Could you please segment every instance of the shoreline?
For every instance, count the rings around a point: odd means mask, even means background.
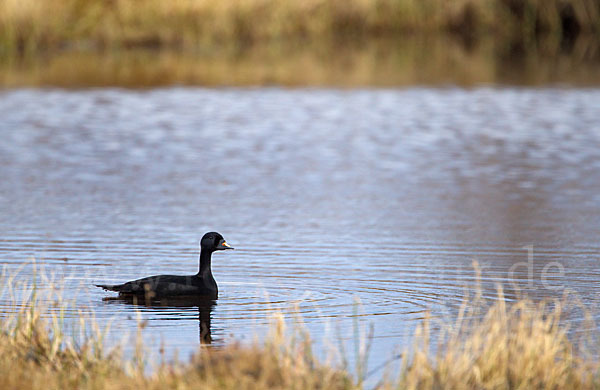
[[[312,0],[303,2],[270,0],[181,1],[166,3],[156,0],[127,1],[69,0],[57,3],[51,0],[27,1],[7,0],[0,4],[0,41],[6,53],[33,53],[53,48],[76,47],[85,46],[99,48],[169,47],[190,48],[211,44],[216,46],[233,43],[239,46],[279,40],[388,37],[396,40],[410,34],[451,33],[470,40],[487,34],[508,41],[529,44],[547,36],[564,43],[583,34],[600,35],[600,4],[594,0],[550,0],[541,2],[533,0],[500,0],[447,2],[443,0]]]
[[[552,40],[545,41],[525,51],[494,39],[480,39],[469,43],[448,34],[413,35],[403,40],[375,39],[345,41],[342,45],[337,41],[297,41],[292,45],[287,41],[240,47],[233,45],[199,47],[193,50],[142,48],[97,50],[93,49],[75,49],[51,50],[26,56],[0,57],[0,86],[6,88],[43,86],[69,88],[102,87],[160,87],[177,85],[190,86],[224,87],[233,86],[252,87],[259,86],[361,88],[365,87],[448,86],[470,87],[482,85],[535,86],[559,85],[582,86],[600,86],[600,46],[595,39],[582,36],[566,49]]]

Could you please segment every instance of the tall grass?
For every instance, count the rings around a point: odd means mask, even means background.
[[[424,32],[458,32],[464,34],[489,33],[501,36],[517,37],[522,40],[535,39],[537,34],[544,33],[566,36],[584,32],[596,34],[600,33],[600,1],[596,0],[323,0],[174,0],[1,0],[0,5],[0,43],[8,51],[34,51],[47,48],[68,47],[144,46],[193,47],[204,44],[236,43],[243,44],[256,41],[288,39],[321,39],[328,37],[355,35],[386,35],[399,36],[405,33]]]
[[[108,328],[101,327],[92,316],[82,316],[76,328],[65,325],[64,312],[70,305],[52,292],[41,298],[34,287],[29,293],[7,294],[21,297],[7,300],[14,306],[0,317],[0,389],[164,389],[169,388],[238,389],[276,388],[285,389],[352,389],[356,387],[350,376],[344,371],[319,364],[311,353],[311,344],[306,334],[299,331],[294,333],[297,337],[287,338],[290,333],[286,328],[281,316],[274,316],[271,334],[263,345],[240,346],[235,344],[221,349],[203,349],[186,362],[154,362],[150,360],[152,355],[142,343],[141,331],[145,324],[140,321],[133,353],[123,354],[125,344],[109,345],[104,341]]]
[[[567,335],[568,327],[561,321],[563,306],[559,302],[534,304],[531,300],[524,299],[512,304],[506,303],[500,288],[497,302],[480,316],[469,307],[463,307],[454,324],[442,328],[436,353],[432,354],[430,346],[431,330],[428,321],[421,325],[415,336],[415,342],[410,359],[405,362],[399,384],[403,388],[450,389],[600,389],[600,367],[596,356],[587,354],[585,344],[594,345],[595,341],[588,340],[574,345]],[[465,309],[472,312],[465,316]]]
[[[26,302],[16,303],[12,314],[4,314],[0,322],[0,388],[5,389],[140,389],[191,388],[218,389],[361,389],[366,367],[357,366],[358,375],[354,377],[340,367],[320,363],[313,354],[310,339],[304,331],[289,332],[282,315],[274,315],[271,333],[264,344],[247,346],[231,345],[219,350],[203,349],[187,362],[161,363],[150,373],[144,368],[147,356],[139,337],[135,355],[125,359],[119,347],[108,348],[104,342],[104,331],[91,319],[83,321],[78,338],[66,331],[60,310],[46,310],[34,290]],[[572,342],[567,335],[568,328],[561,321],[563,306],[557,302],[537,304],[525,299],[511,304],[505,301],[500,290],[497,302],[488,308],[476,300],[472,305],[464,305],[451,323],[435,324],[433,320],[423,321],[415,335],[413,347],[405,351],[400,371],[381,376],[376,388],[388,389],[600,389],[600,373],[597,356],[587,355],[580,345]],[[364,340],[359,340],[357,346],[363,354],[369,347],[358,347]],[[432,340],[437,340],[435,348],[431,346]]]

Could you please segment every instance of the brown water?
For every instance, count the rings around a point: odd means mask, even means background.
[[[340,42],[324,39],[319,42],[284,42],[242,47],[223,45],[194,50],[126,50],[98,51],[66,50],[29,57],[2,57],[0,51],[0,86],[9,87],[35,86],[72,87],[106,86],[129,87],[159,87],[176,85],[199,86],[267,86],[271,85],[329,87],[333,86],[360,88],[425,85],[435,86],[458,85],[470,87],[485,84],[536,86],[561,85],[584,86],[600,86],[600,44],[597,37],[581,35],[577,39],[567,42],[554,39],[544,39],[526,44],[482,37],[464,40],[451,35],[420,35],[391,39],[349,39]]]
[[[65,297],[73,297],[77,309],[94,312],[101,323],[113,320],[113,337],[135,330],[138,312],[147,323],[143,337],[156,350],[161,342],[186,357],[199,343],[199,309],[193,306],[143,307],[101,300],[110,294],[90,286],[96,282],[119,282],[160,273],[184,274],[197,272],[197,242],[205,231],[218,230],[237,250],[214,255],[213,271],[221,289],[217,305],[200,310],[205,323],[209,317],[214,345],[264,335],[270,312],[296,307],[318,344],[354,338],[353,316],[374,327],[371,367],[376,367],[408,342],[416,324],[430,311],[435,317],[451,316],[461,303],[465,286],[474,285],[473,259],[481,263],[483,296],[494,299],[498,282],[504,285],[509,300],[520,290],[536,299],[559,297],[569,289],[598,317],[600,266],[600,89],[521,89],[517,88],[357,90],[301,89],[225,89],[169,88],[140,91],[117,89],[74,90],[24,89],[0,91],[0,208],[0,262],[21,281],[33,280],[32,257],[65,286]],[[6,289],[1,290],[0,311],[10,311]],[[66,318],[77,318],[77,311],[69,311]],[[40,288],[48,283],[38,277]],[[573,315],[565,321],[580,321]]]

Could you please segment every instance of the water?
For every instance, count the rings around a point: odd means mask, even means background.
[[[175,85],[198,86],[252,86],[263,85],[359,88],[384,87],[411,87],[416,84],[434,86],[458,85],[468,87],[483,85],[509,85],[532,86],[563,85],[599,88],[600,84],[600,41],[596,35],[579,34],[574,40],[561,40],[558,36],[537,37],[537,41],[528,43],[503,39],[496,34],[492,36],[473,36],[462,40],[459,35],[437,34],[402,34],[401,40],[393,36],[364,39],[352,35],[342,40],[320,39],[316,41],[294,42],[254,42],[250,45],[233,45],[224,42],[212,48],[201,45],[194,50],[145,49],[107,50],[52,50],[32,56],[0,56],[0,87],[47,86],[70,88],[119,86],[117,87],[166,87]]]
[[[408,343],[416,325],[430,312],[435,317],[451,316],[461,304],[466,286],[475,284],[474,259],[481,265],[483,296],[494,300],[497,283],[503,284],[509,300],[521,291],[538,300],[559,297],[569,289],[600,319],[595,308],[600,302],[599,228],[600,216],[600,89],[521,89],[517,88],[358,90],[299,89],[225,89],[169,88],[145,90],[101,89],[82,90],[24,89],[0,91],[0,208],[0,263],[21,280],[33,280],[32,258],[65,287],[64,296],[73,297],[76,309],[95,312],[100,324],[113,321],[112,337],[135,331],[138,316],[147,321],[143,337],[154,351],[161,344],[185,357],[199,346],[199,323],[209,321],[213,345],[264,337],[272,312],[298,310],[318,345],[323,346],[354,338],[354,318],[374,327],[371,367],[376,367]],[[237,250],[213,255],[213,271],[221,290],[215,306],[136,307],[123,302],[102,300],[110,294],[93,287],[91,283],[118,282],[161,273],[188,274],[197,272],[198,240],[205,231],[219,231]],[[11,311],[6,294],[2,296],[0,311]],[[77,319],[77,310],[71,310],[66,317]]]

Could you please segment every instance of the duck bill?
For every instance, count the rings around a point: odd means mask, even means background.
[[[235,248],[231,246],[224,240],[222,240],[219,244],[218,248],[222,250],[233,249]]]

